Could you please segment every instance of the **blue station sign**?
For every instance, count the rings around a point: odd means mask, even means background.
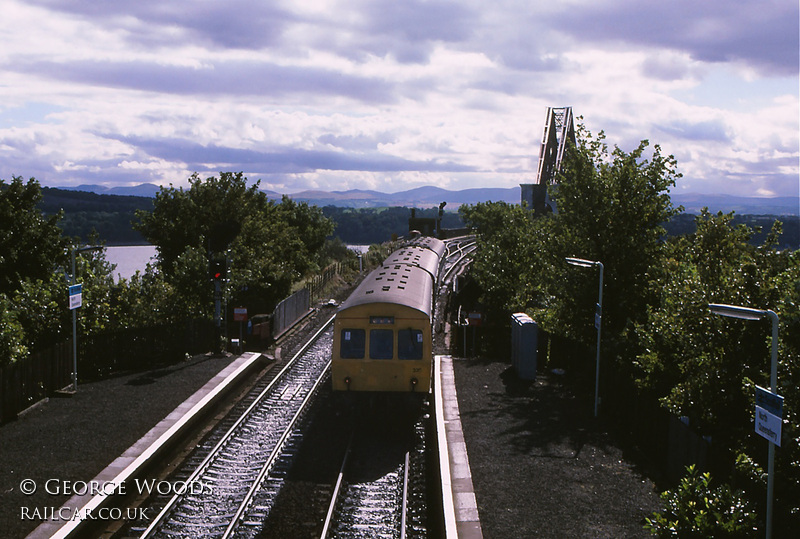
[[[82,306],[82,284],[77,284],[69,286],[69,309],[73,310]]]

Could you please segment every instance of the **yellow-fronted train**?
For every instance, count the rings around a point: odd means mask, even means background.
[[[426,394],[430,392],[432,373],[432,322],[435,294],[441,262],[445,252],[445,243],[435,238],[422,236],[412,240],[402,248],[392,253],[381,266],[370,273],[339,308],[335,318],[331,369],[333,390],[337,392],[391,393]]]

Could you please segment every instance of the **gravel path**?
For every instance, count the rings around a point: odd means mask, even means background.
[[[660,502],[653,483],[640,472],[599,422],[592,418],[592,398],[578,399],[562,377],[552,374],[541,374],[536,382],[521,382],[507,362],[472,360],[455,360],[454,367],[460,411],[484,538],[528,537],[601,538],[651,537],[643,528],[644,518],[660,508]]]

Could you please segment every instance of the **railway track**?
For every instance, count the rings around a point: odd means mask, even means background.
[[[245,537],[270,536],[278,521],[285,519],[283,512],[306,514],[302,527],[318,537],[324,521],[323,537],[426,537],[432,521],[427,501],[430,497],[431,485],[425,471],[430,465],[425,449],[427,417],[419,416],[403,442],[385,437],[358,436],[338,485],[327,479],[318,479],[313,486],[306,485],[299,504],[326,506],[330,509],[327,519],[319,509],[286,507],[287,491],[284,486],[303,444],[304,434],[300,426],[307,426],[309,405],[328,376],[332,341],[332,317],[299,353],[278,373],[255,388],[207,438],[168,481],[181,487],[166,495],[158,494],[152,497],[146,510],[147,520],[130,524],[119,537]],[[443,282],[453,279],[451,275],[468,257],[475,244],[471,237],[449,243]]]
[[[459,270],[468,262],[469,256],[477,247],[474,237],[468,236],[462,238],[454,239],[447,242],[447,250],[444,258],[445,262],[445,269],[442,275],[442,284],[447,285],[452,279],[453,273]]]
[[[387,435],[386,430],[370,431],[359,429],[354,432],[344,456],[325,519],[320,538],[356,538],[377,537],[390,538],[427,537],[427,522],[424,418],[420,417],[413,427],[411,439],[404,432],[398,436]]]
[[[131,537],[253,537],[257,535],[279,492],[292,456],[302,437],[300,426],[318,389],[328,376],[332,335],[331,319],[276,375],[251,392],[236,413],[230,414],[224,425],[216,429],[178,471],[169,480],[174,487],[166,495],[155,494],[145,514],[154,518],[129,526],[124,535]]]

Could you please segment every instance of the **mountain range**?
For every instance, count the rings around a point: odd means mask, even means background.
[[[432,185],[394,193],[386,193],[369,190],[328,191],[310,190],[289,194],[292,199],[321,207],[330,206],[359,208],[380,207],[437,207],[442,201],[448,204],[447,210],[455,211],[460,205],[491,201],[516,204],[520,202],[520,187],[500,188],[477,188],[461,190],[447,190]],[[683,206],[686,212],[696,214],[704,207],[708,207],[711,212],[726,212],[734,211],[738,214],[773,215],[800,215],[800,197],[750,197],[710,194],[673,194],[671,196],[673,204]],[[137,186],[125,187],[107,187],[99,185],[82,185],[75,187],[59,187],[63,189],[85,191],[101,194],[154,197],[160,188],[158,185],[146,183]],[[273,191],[263,190],[271,198],[281,198],[281,194]]]

